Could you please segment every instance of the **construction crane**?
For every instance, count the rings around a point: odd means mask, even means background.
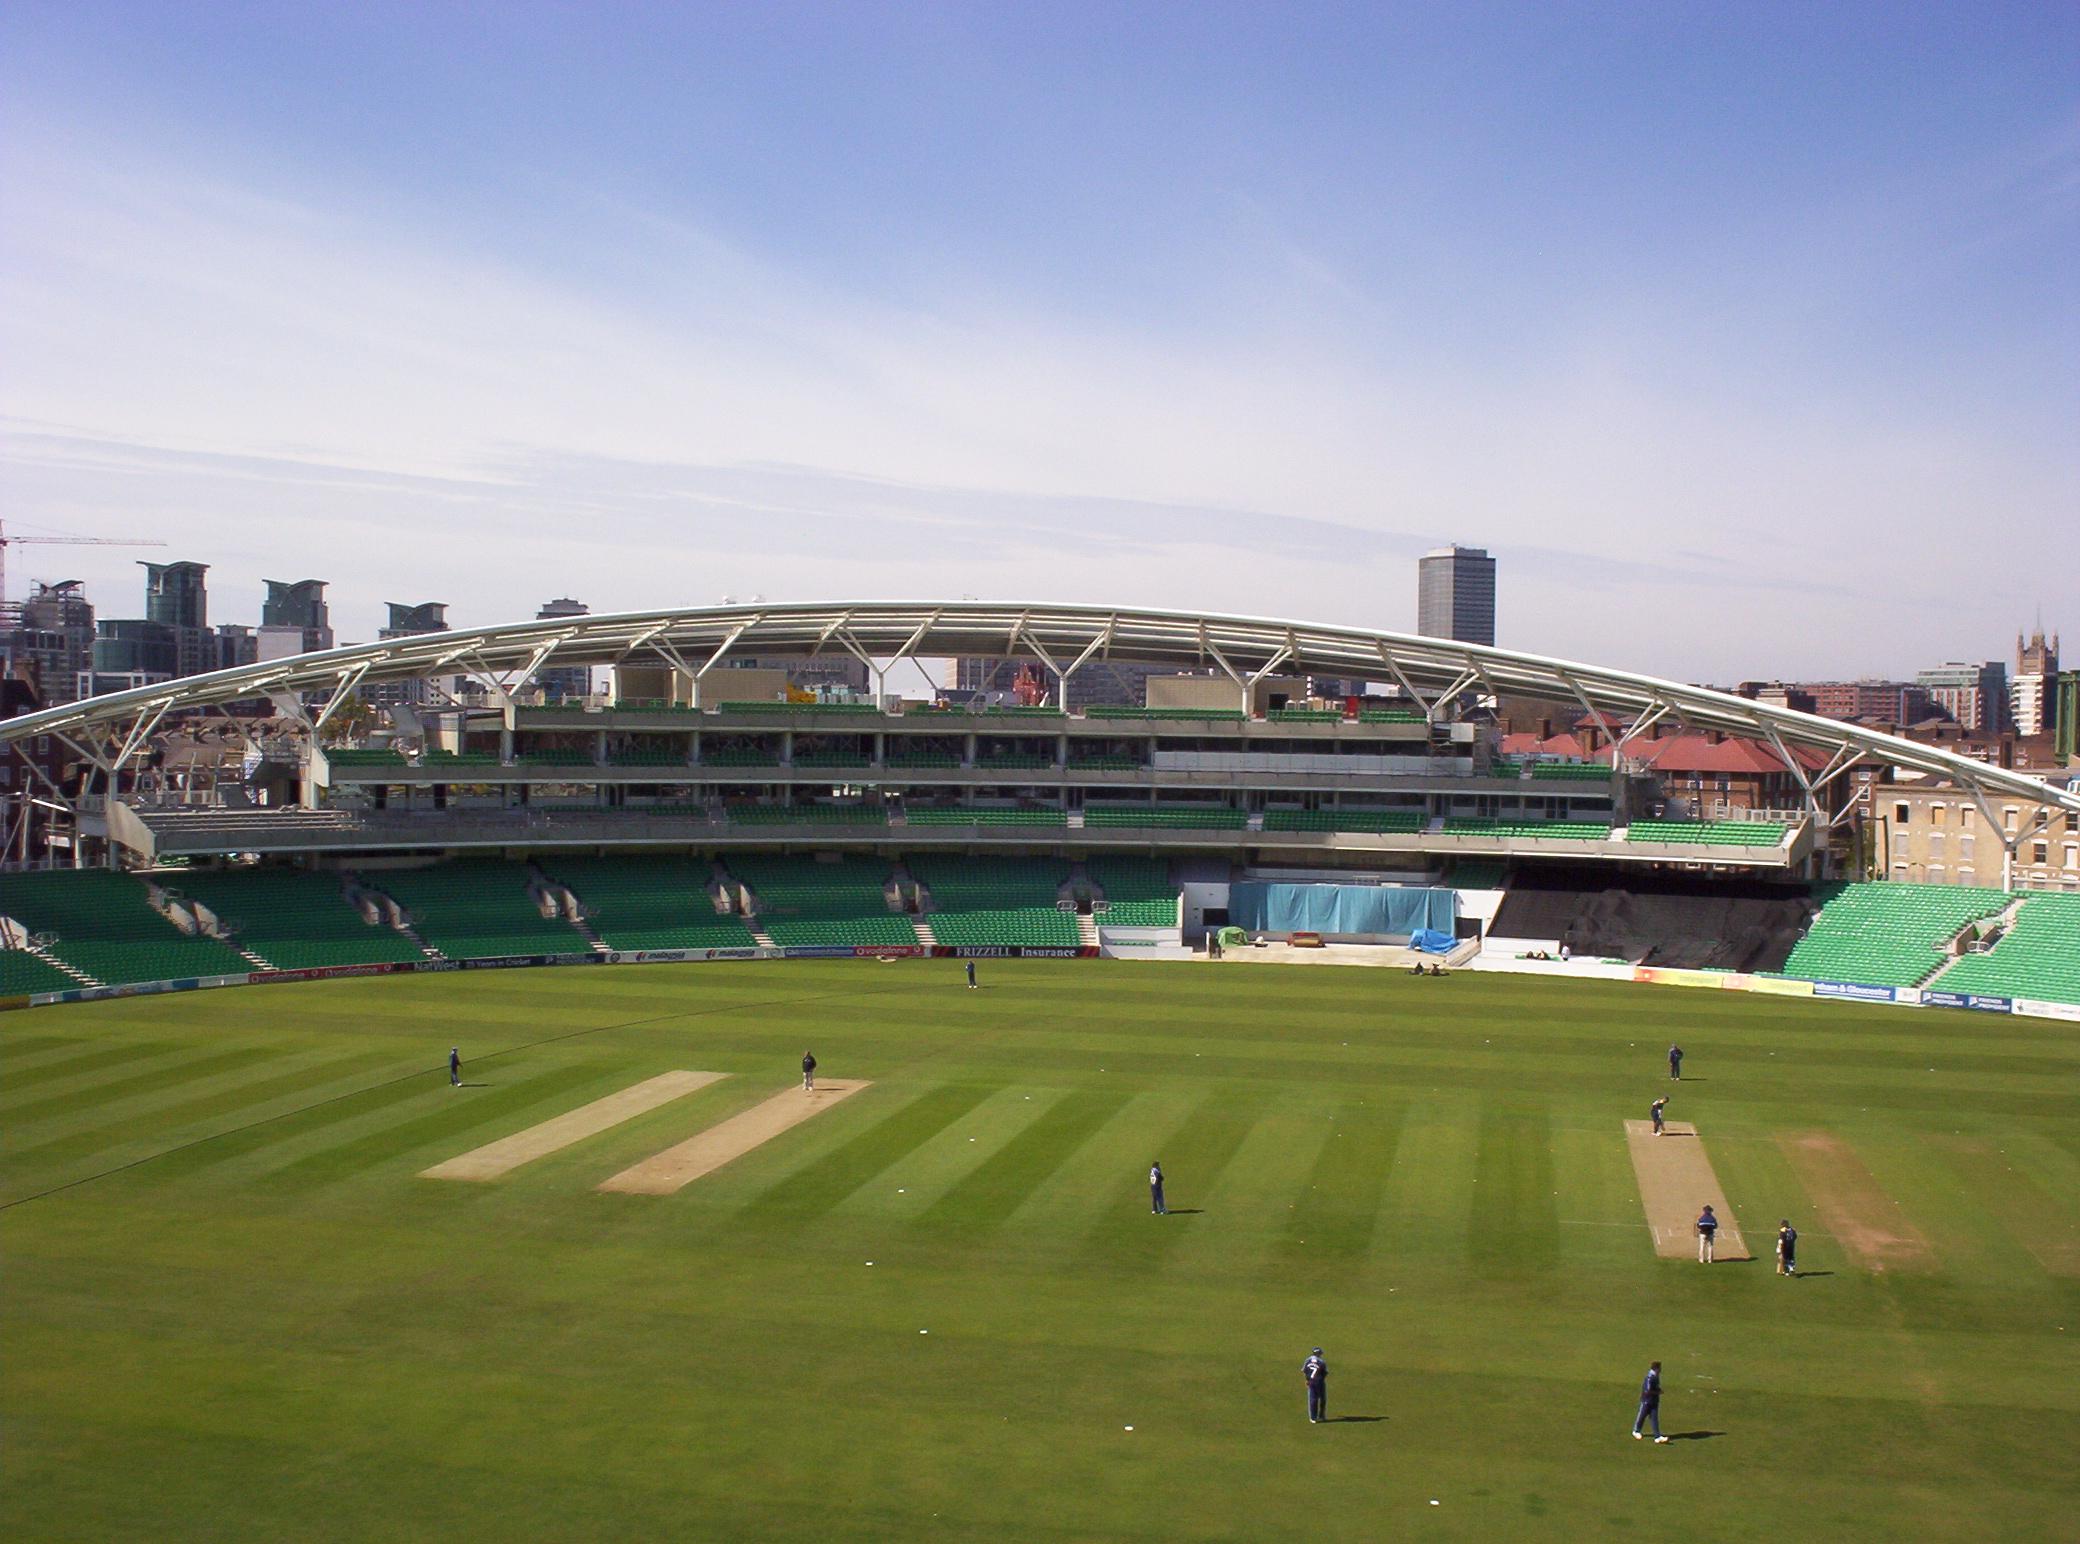
[[[6,602],[6,551],[9,546],[28,544],[59,545],[107,545],[164,547],[166,542],[147,539],[120,539],[55,536],[10,536],[5,533],[4,522],[0,522],[0,606]]]

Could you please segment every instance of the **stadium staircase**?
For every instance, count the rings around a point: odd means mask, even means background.
[[[2080,895],[2029,892],[1994,919],[1995,938],[1988,949],[1961,954],[1923,984],[1929,990],[2080,1004]]]
[[[938,943],[956,946],[1003,946],[1075,948],[1080,942],[1066,860],[1041,858],[917,857],[909,864],[920,885],[920,910],[927,914],[930,929]]]
[[[30,938],[20,945],[0,952],[0,995],[17,995],[36,992],[69,990],[78,987],[99,987],[104,983],[53,954],[46,943]]]
[[[413,937],[445,958],[586,953],[583,938],[562,915],[545,915],[538,897],[539,884],[525,864],[497,859],[461,859],[431,867],[374,871],[364,882],[388,895],[404,909]]]
[[[733,855],[728,860],[730,872],[742,883],[758,941],[769,947],[837,947],[871,945],[906,946],[915,944],[915,931],[901,909],[900,893],[884,860],[847,856],[831,862],[805,856]]]
[[[1820,911],[1783,965],[1783,974],[1796,978],[1907,988],[1921,987],[1948,963],[1947,948],[1969,925],[1998,915],[2014,905],[2014,897],[2002,891],[1974,887],[1915,885],[1888,880],[1847,884],[1827,894]]]
[[[49,955],[104,985],[244,974],[251,968],[239,954],[215,938],[192,936],[179,928],[155,907],[146,886],[130,875],[104,870],[53,870],[0,875],[0,912],[48,949]]]
[[[548,881],[565,889],[576,903],[569,920],[601,952],[750,947],[756,942],[751,931],[727,905],[728,887],[715,881],[711,867],[676,855],[638,855],[622,857],[544,857],[537,862]]]

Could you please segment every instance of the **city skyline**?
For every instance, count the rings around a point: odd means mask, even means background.
[[[2075,566],[2015,558],[2066,550],[2080,495],[2080,309],[2071,280],[2080,144],[2075,14],[2016,6],[1951,17],[1864,6],[1541,19],[1536,12],[1078,10],[1047,19],[812,8],[767,20],[646,14],[602,28],[554,8],[171,11],[134,5],[17,6],[0,75],[0,348],[0,495],[23,533],[162,535],[233,595],[292,569],[329,575],[341,637],[373,637],[390,594],[441,594],[466,619],[517,620],[557,588],[607,611],[714,602],[725,592],[802,599],[940,594],[1146,604],[1415,629],[1409,566],[1442,540],[1478,541],[1509,576],[1501,643],[1689,679],[1900,673],[1928,657],[1985,656],[2022,619],[2080,611]],[[13,584],[78,577],[104,592],[131,559],[117,549],[26,549]]]

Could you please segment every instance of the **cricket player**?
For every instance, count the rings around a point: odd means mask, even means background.
[[[972,990],[977,989],[977,972],[975,963],[972,959],[966,962],[965,970],[967,989]]]
[[[1164,1195],[1164,1176],[1159,1162],[1152,1164],[1149,1176],[1152,1205],[1152,1213],[1158,1215],[1168,1215]]]
[[[1669,1071],[1671,1080],[1681,1080],[1681,1065],[1684,1055],[1679,1045],[1672,1044],[1668,1053],[1668,1059]]]
[[[1665,1134],[1664,1110],[1669,1100],[1664,1096],[1653,1101],[1650,1108],[1653,1134],[1657,1136]]]
[[[1643,1439],[1643,1426],[1651,1423],[1655,1443],[1665,1443],[1669,1440],[1662,1432],[1658,1415],[1661,1392],[1661,1364],[1656,1360],[1650,1366],[1641,1385],[1638,1408],[1631,1435],[1636,1439]]]
[[[817,1063],[812,1053],[805,1051],[802,1061],[803,1088],[805,1092],[814,1092],[814,1075]]]
[[[1708,1204],[1703,1207],[1695,1226],[1699,1241],[1699,1263],[1712,1263],[1715,1236],[1719,1223],[1712,1206]]]
[[[459,1047],[451,1047],[448,1065],[450,1075],[451,1087],[460,1087],[460,1066]]]
[[[1326,1420],[1326,1387],[1327,1367],[1321,1348],[1316,1347],[1303,1364],[1303,1374],[1307,1387],[1308,1418],[1310,1423],[1319,1423]]]
[[[1785,1218],[1781,1222],[1776,1244],[1777,1264],[1777,1274],[1787,1277],[1795,1275],[1795,1256],[1797,1232]]]

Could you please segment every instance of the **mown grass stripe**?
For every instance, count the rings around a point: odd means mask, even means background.
[[[1549,1110],[1546,1106],[1491,1100],[1483,1103],[1468,1242],[1468,1259],[1478,1274],[1525,1276],[1547,1272],[1559,1262],[1560,1244]]]
[[[1167,1202],[1174,1216],[1158,1223],[1149,1218],[1145,1189],[1138,1204],[1099,1219],[1083,1245],[1087,1254],[1114,1268],[1131,1272],[1155,1269],[1198,1229],[1238,1152],[1269,1107],[1269,1097],[1259,1090],[1224,1088],[1209,1091],[1151,1158],[1165,1164]]]
[[[819,1217],[952,1125],[996,1090],[987,1084],[953,1083],[936,1086],[767,1189],[743,1209],[745,1215],[756,1220],[804,1221]]]
[[[227,1070],[278,1058],[283,1053],[273,1048],[239,1048],[224,1051],[25,1102],[4,1113],[11,1128],[59,1115],[90,1110],[137,1095],[195,1082]]]
[[[428,1114],[309,1153],[266,1175],[267,1183],[294,1189],[312,1188],[344,1179],[435,1143],[450,1142],[465,1133],[506,1120],[553,1097],[585,1085],[612,1085],[619,1074],[591,1063],[552,1069],[506,1086],[486,1091],[483,1097],[456,1099]]]
[[[319,1087],[345,1077],[366,1072],[384,1064],[389,1059],[380,1053],[357,1053],[323,1060],[250,1083],[243,1083],[46,1140],[8,1155],[12,1163],[58,1162],[178,1132],[182,1128],[216,1116],[242,1114],[283,1097]]]
[[[1003,1221],[1123,1105],[1129,1096],[1124,1092],[1084,1089],[1071,1092],[939,1198],[923,1215],[928,1224],[984,1226]]]
[[[0,1113],[5,1113],[21,1092],[55,1080],[78,1076],[153,1057],[167,1057],[184,1052],[182,1046],[162,1042],[129,1044],[86,1051],[22,1068],[10,1067],[0,1088]]]
[[[1406,1115],[1405,1102],[1383,1102],[1375,1096],[1363,1101],[1350,1098],[1337,1108],[1305,1187],[1286,1217],[1281,1240],[1273,1250],[1271,1265],[1280,1270],[1301,1259],[1316,1267],[1355,1263],[1368,1256]]]
[[[291,1112],[180,1146],[143,1166],[135,1177],[153,1183],[172,1181],[264,1152],[271,1148],[426,1096],[437,1089],[447,1091],[445,1075],[430,1071],[418,1076],[409,1074],[368,1089],[336,1096],[315,1107]]]

